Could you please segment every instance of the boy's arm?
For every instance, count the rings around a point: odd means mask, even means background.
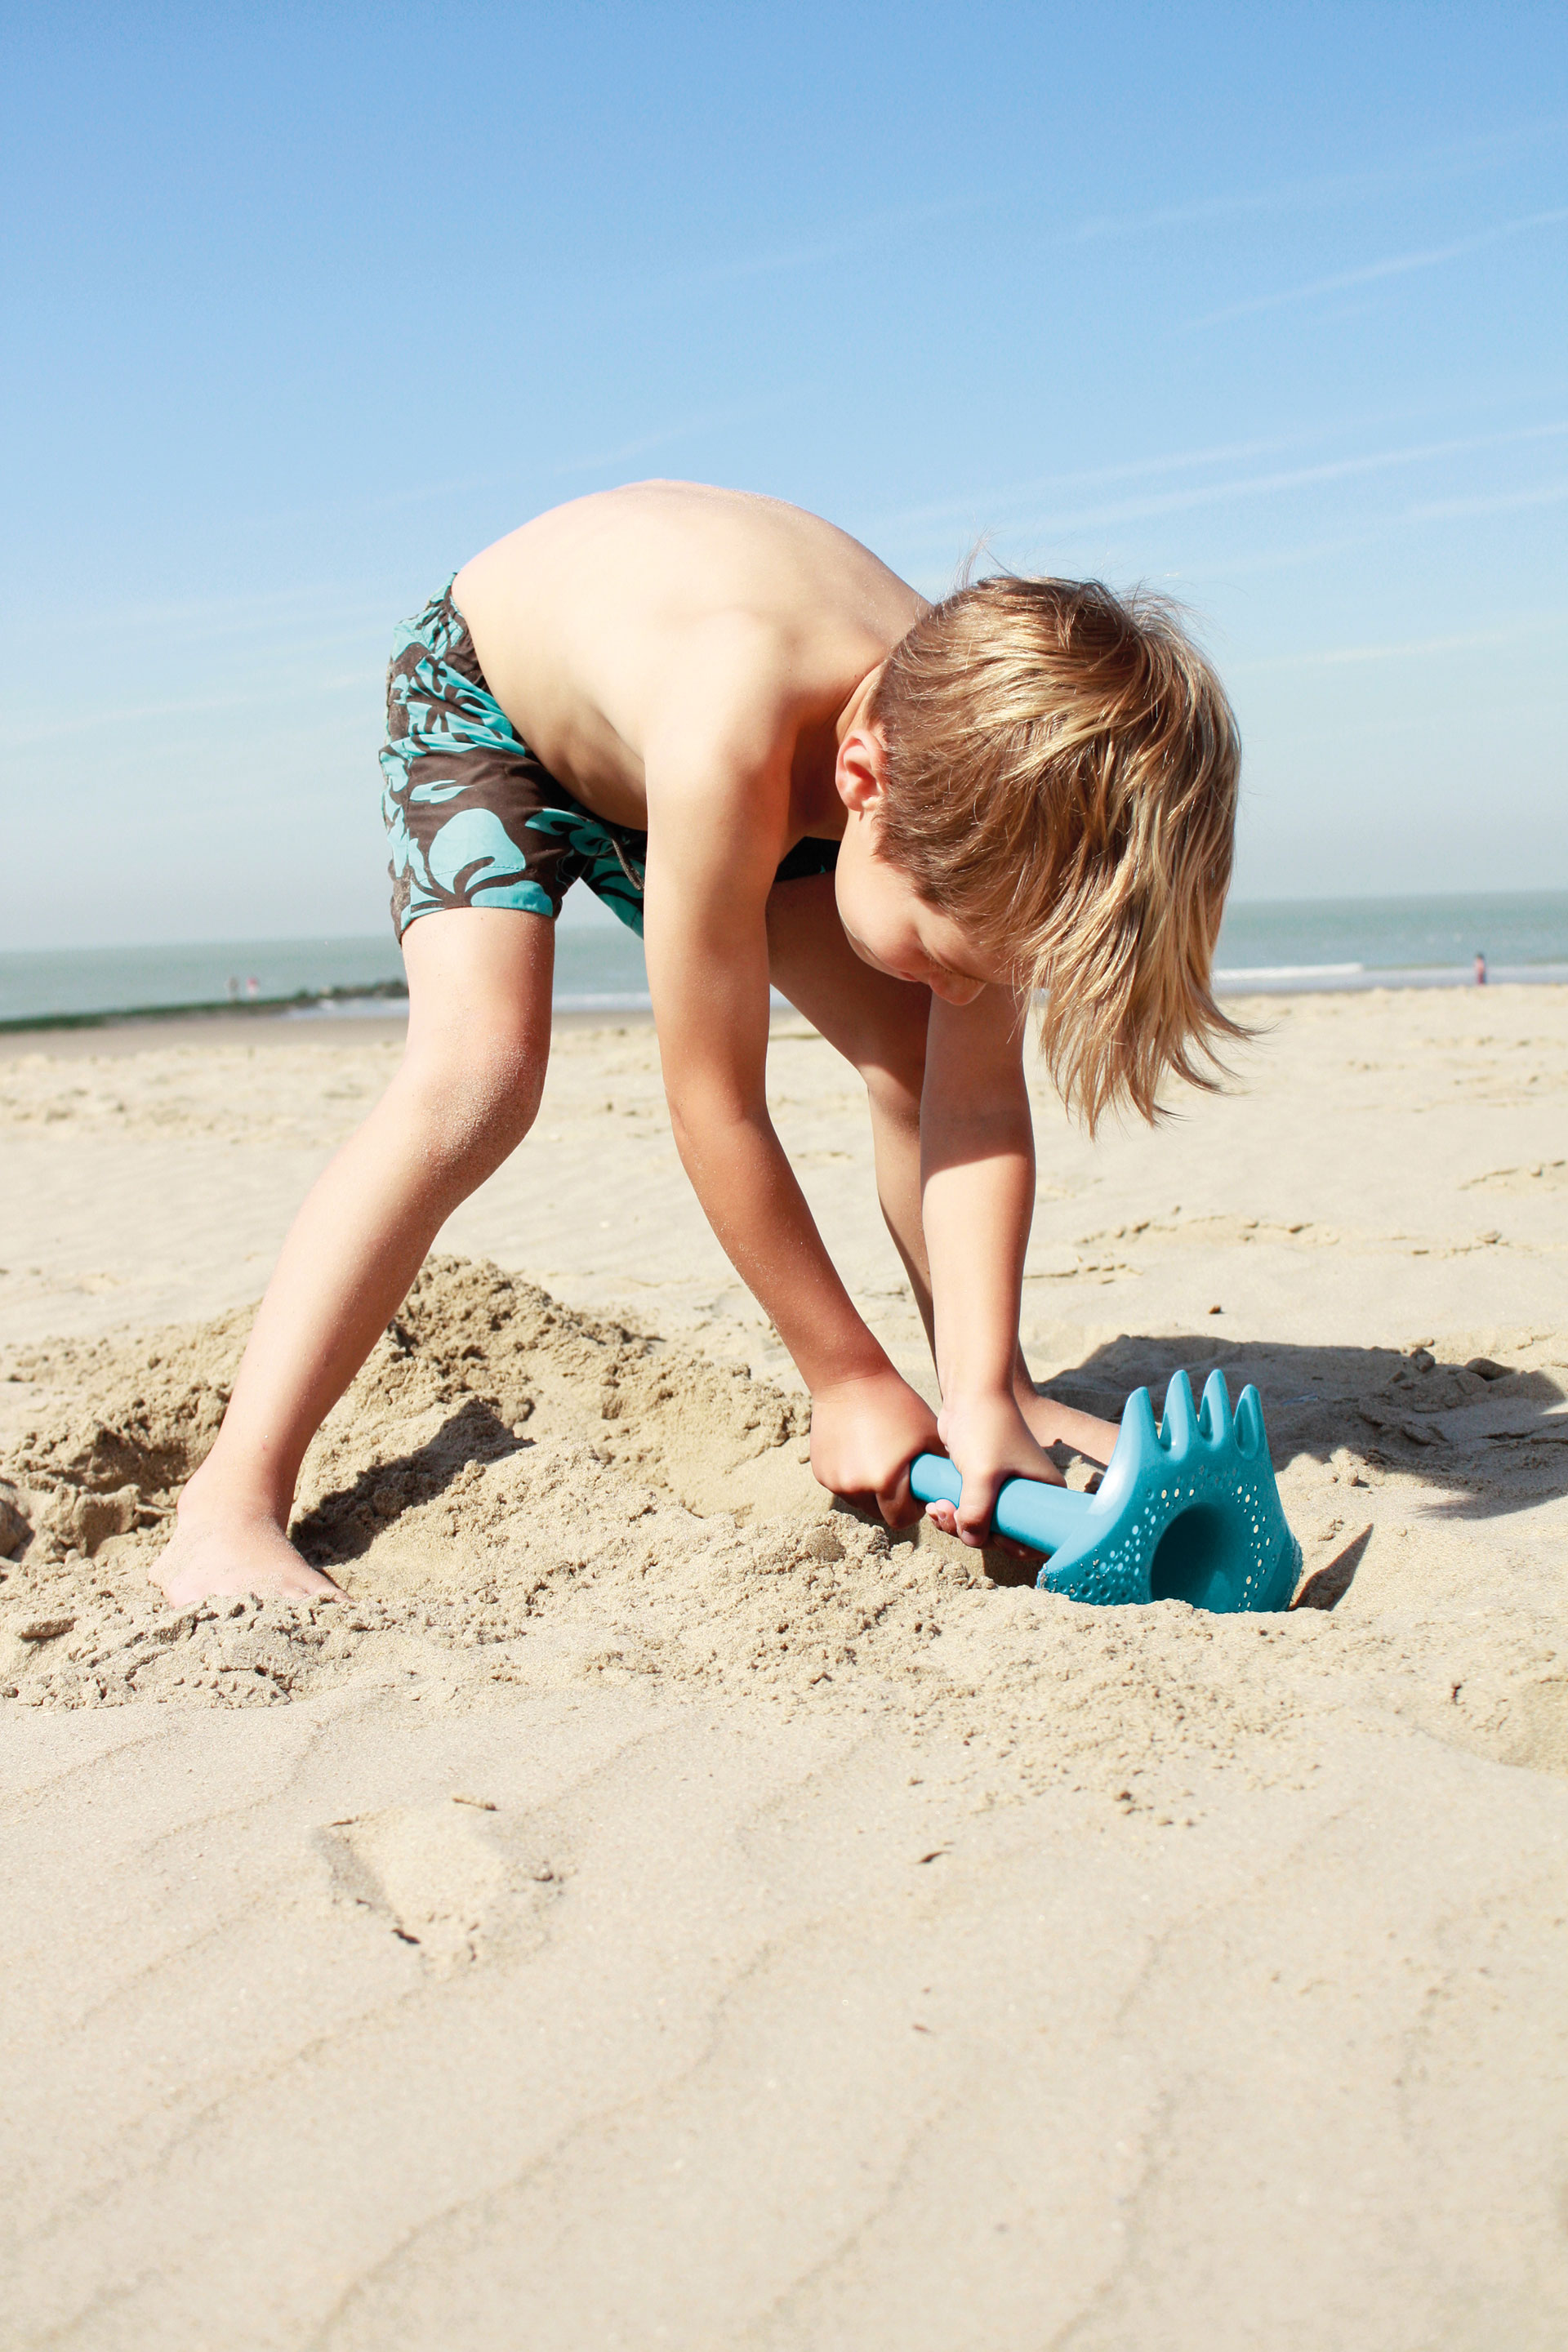
[[[778,1330],[813,1395],[812,1463],[819,1480],[839,1494],[876,1498],[889,1524],[903,1525],[921,1516],[908,1488],[909,1464],[937,1434],[931,1412],[900,1376],[852,1304],[824,1245],[770,1119],[764,1093],[770,990],[765,916],[782,827],[770,820],[769,781],[732,761],[718,766],[693,754],[679,763],[668,751],[662,772],[648,763],[649,839],[645,893],[645,940],[665,1084],[678,1150],[705,1213],[730,1258]]]
[[[1008,990],[993,985],[965,1007],[932,999],[921,1113],[922,1221],[931,1275],[942,1440],[963,1477],[963,1499],[954,1515],[957,1533],[972,1545],[986,1540],[996,1495],[1008,1476],[1022,1475],[1060,1484],[1060,1475],[1026,1422],[1016,1391],[1021,1285],[1036,1184],[1033,1130],[1022,1056],[1025,1006]]]

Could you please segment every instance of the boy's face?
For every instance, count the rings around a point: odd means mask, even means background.
[[[836,781],[847,816],[836,872],[837,908],[847,936],[857,955],[869,966],[907,982],[926,986],[945,1001],[960,1007],[973,1002],[988,984],[1005,983],[1006,975],[973,945],[958,924],[921,898],[910,878],[879,853],[879,823],[885,796],[880,744],[873,730],[857,729],[840,747]]]

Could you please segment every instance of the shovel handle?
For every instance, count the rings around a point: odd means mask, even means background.
[[[1003,1485],[992,1516],[995,1532],[1031,1549],[1049,1554],[1079,1532],[1092,1498],[1086,1494],[1018,1476]],[[944,1501],[956,1505],[962,1497],[962,1479],[951,1458],[927,1453],[917,1457],[910,1469],[910,1489],[921,1502]]]

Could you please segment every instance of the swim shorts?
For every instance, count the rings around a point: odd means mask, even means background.
[[[521,739],[487,686],[464,618],[453,603],[450,583],[396,634],[387,676],[387,740],[382,752],[383,811],[391,845],[392,913],[398,939],[420,915],[458,908],[508,908],[557,918],[568,887],[580,879],[632,930],[641,935],[647,834],[610,823],[583,807]],[[776,871],[778,881],[829,872],[837,862],[837,843],[807,837],[791,851]]]

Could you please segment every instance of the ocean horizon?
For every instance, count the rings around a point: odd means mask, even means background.
[[[1476,985],[1475,957],[1483,954],[1491,984],[1568,982],[1568,891],[1460,896],[1239,902],[1227,908],[1216,958],[1216,992],[1236,994]],[[250,1005],[287,1018],[391,1014],[405,991],[402,954],[389,935],[0,951],[0,1028]],[[646,1010],[649,1003],[641,940],[613,919],[567,917],[557,931],[554,1004],[563,1013]]]

